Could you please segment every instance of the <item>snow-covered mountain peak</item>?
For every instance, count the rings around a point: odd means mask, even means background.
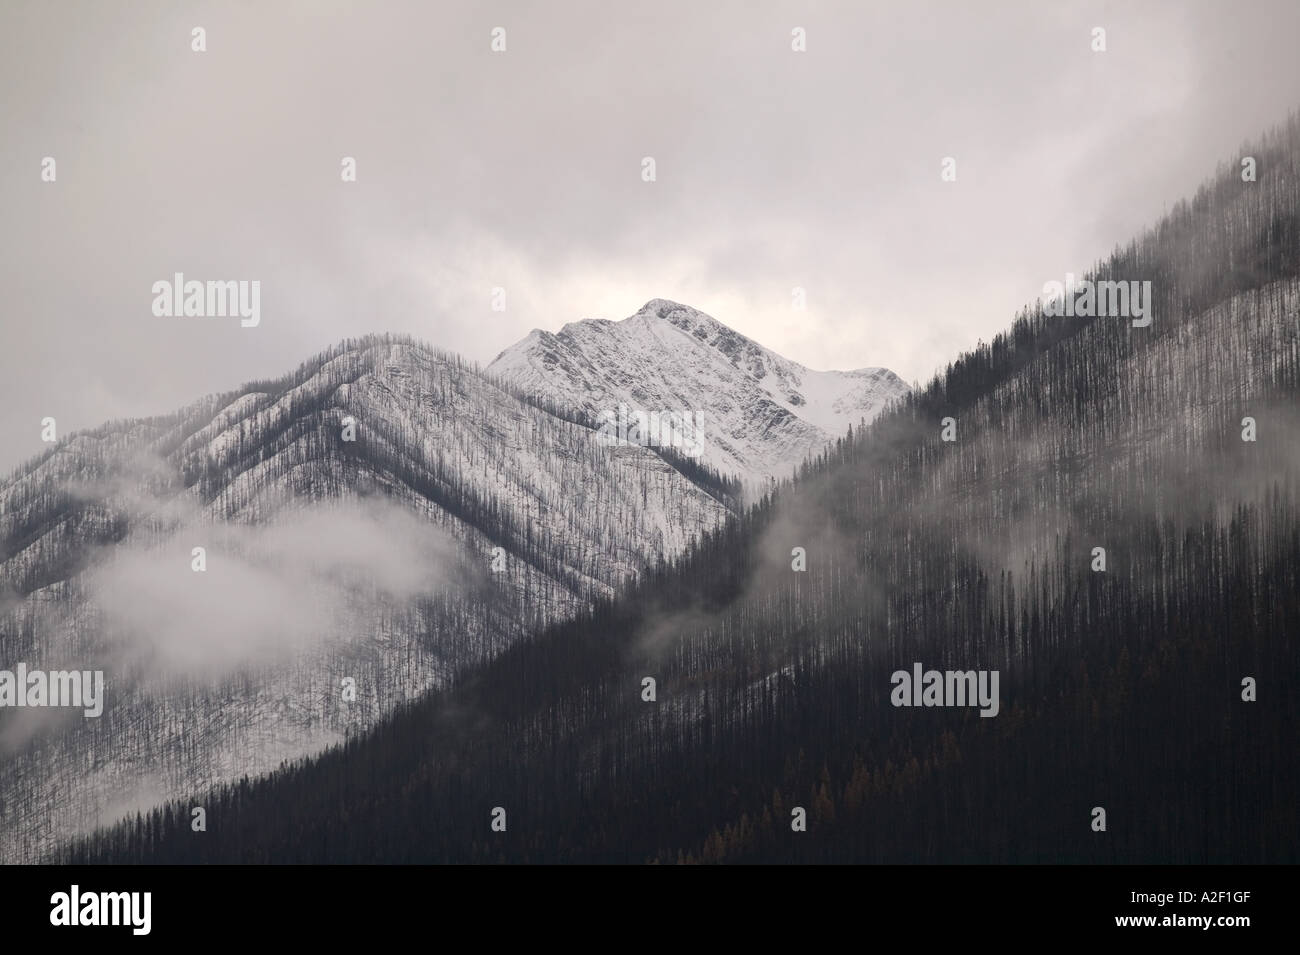
[[[555,334],[538,329],[499,355],[487,370],[516,387],[599,420],[627,407],[633,413],[678,415],[697,422],[704,432],[702,459],[718,471],[760,484],[789,474],[791,469],[861,420],[872,420],[890,400],[906,393],[908,387],[887,368],[866,368],[853,371],[816,371],[781,356],[696,308],[656,297],[624,320],[590,319],[566,324]]]

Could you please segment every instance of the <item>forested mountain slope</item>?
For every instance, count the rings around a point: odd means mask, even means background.
[[[139,808],[268,769],[367,727],[399,702],[444,681],[449,673],[488,658],[529,630],[569,616],[619,587],[724,519],[736,489],[692,461],[684,471],[651,448],[603,444],[588,425],[530,402],[453,357],[398,337],[344,342],[284,378],[203,400],[167,418],[116,423],[72,436],[0,483],[0,643],[6,668],[104,670],[104,715],[88,719],[66,710],[5,708],[0,714],[0,860],[32,860],[54,843]]]

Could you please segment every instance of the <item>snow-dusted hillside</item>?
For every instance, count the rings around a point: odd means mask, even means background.
[[[889,401],[909,391],[904,382],[885,368],[870,368],[853,371],[814,371],[778,355],[693,308],[657,298],[623,321],[589,320],[566,324],[557,334],[536,330],[500,354],[486,369],[521,390],[576,409],[593,419],[618,411],[620,404],[634,411],[689,416],[702,428],[701,459],[717,471],[755,483],[788,477],[795,466],[864,419],[870,422]]]
[[[282,760],[316,751],[545,622],[566,617],[724,519],[728,511],[716,490],[694,483],[649,448],[605,445],[591,429],[531,405],[456,359],[405,340],[369,339],[336,347],[283,380],[198,402],[171,417],[115,424],[72,436],[0,485],[0,668],[104,670],[107,697],[101,718],[48,709],[0,709],[0,861],[30,860],[58,841],[167,798],[197,793],[213,782],[272,770]],[[204,547],[204,570],[195,571],[195,547]],[[344,680],[353,680],[355,700],[345,697]]]
[[[637,442],[615,443],[591,425],[617,406],[689,414],[704,425],[703,465],[754,482],[788,475],[792,467],[906,388],[888,371],[815,372],[785,360],[693,309],[657,300],[625,322],[580,322],[552,335],[535,332],[482,371],[410,340],[387,337],[344,342],[283,379],[204,399],[166,418],[119,422],[74,435],[0,482],[0,668],[104,670],[107,696],[102,717],[86,719],[63,710],[0,708],[0,861],[33,860],[53,844],[169,798],[198,794],[215,781],[258,775],[368,727],[391,709],[547,622],[566,618],[726,519],[735,489],[685,458]]]

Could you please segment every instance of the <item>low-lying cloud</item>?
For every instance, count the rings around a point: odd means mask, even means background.
[[[210,525],[188,520],[159,542],[120,545],[87,579],[90,597],[103,616],[106,637],[147,668],[162,674],[214,679],[244,667],[274,664],[335,639],[355,638],[373,616],[374,605],[400,606],[444,588],[452,579],[456,544],[445,531],[387,503],[350,502],[286,512],[267,525]],[[203,570],[194,570],[196,547],[203,547]]]

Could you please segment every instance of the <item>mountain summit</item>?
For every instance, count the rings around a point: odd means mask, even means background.
[[[566,324],[557,334],[538,330],[504,351],[487,367],[487,372],[534,396],[580,411],[595,420],[618,412],[620,404],[634,412],[694,415],[703,432],[701,461],[722,473],[756,483],[788,476],[792,468],[864,419],[872,421],[891,400],[904,396],[910,389],[895,373],[881,367],[848,371],[816,371],[776,354],[697,309],[664,299],[653,299],[624,321],[592,319]]]

